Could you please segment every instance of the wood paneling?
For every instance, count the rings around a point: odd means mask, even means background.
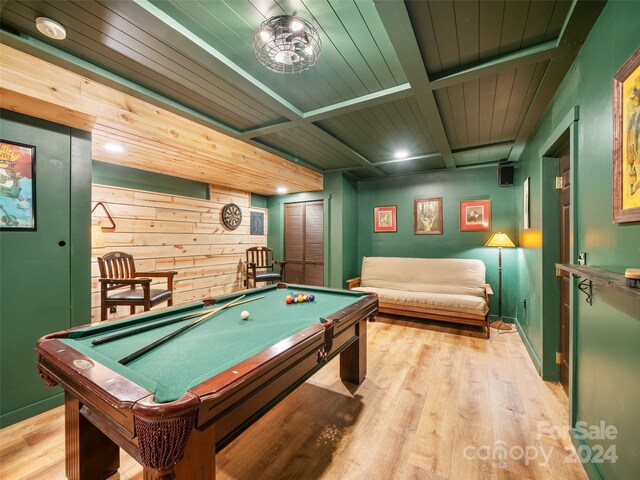
[[[86,126],[95,118],[92,129],[94,133],[94,159],[195,180],[266,195],[276,194],[279,186],[287,187],[290,193],[322,189],[322,175],[170,112],[35,58],[5,45],[0,45],[0,57],[3,73],[0,77],[2,107],[77,127]],[[126,152],[119,154],[106,152],[103,147],[107,141],[122,142]],[[70,111],[75,113],[66,120]],[[42,112],[37,111],[41,107],[45,107]]]
[[[245,250],[251,246],[266,246],[267,224],[263,236],[249,236],[250,214],[250,194],[212,186],[210,201],[165,194],[98,185],[92,185],[92,202],[103,202],[116,223],[116,230],[103,232],[107,247],[92,251],[92,321],[98,321],[100,313],[99,273],[96,257],[112,251],[123,251],[134,255],[137,271],[179,271],[174,281],[174,304],[178,305],[243,289]],[[220,213],[223,206],[230,201],[239,205],[243,213],[242,223],[235,231],[228,230],[221,224]],[[94,220],[108,227],[105,213],[99,208],[94,214]],[[128,315],[128,307],[120,307],[117,313],[109,317]],[[153,283],[162,283],[164,279],[157,279]],[[164,308],[165,303],[155,308]]]

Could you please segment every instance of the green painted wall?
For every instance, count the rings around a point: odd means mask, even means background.
[[[358,189],[357,183],[352,182],[348,178],[342,177],[342,218],[343,222],[342,235],[342,286],[345,287],[344,280],[357,276],[359,271],[358,246],[358,218],[359,214]]]
[[[113,164],[93,160],[92,165],[92,171],[93,183],[139,190],[156,192],[202,199],[208,199],[210,194],[209,184],[191,180]]]
[[[574,106],[579,106],[579,120],[575,123],[574,164],[574,235],[575,251],[586,251],[589,265],[620,273],[626,268],[640,266],[640,224],[617,225],[612,223],[612,76],[640,44],[640,2],[613,1],[607,4],[523,153],[519,167],[520,178],[531,176],[532,232],[521,231],[520,283],[521,295],[529,300],[528,314],[520,320],[525,339],[534,350],[533,356],[543,357],[543,325],[542,298],[554,293],[556,282],[545,282],[542,289],[542,264],[544,260],[540,240],[553,231],[541,232],[543,203],[541,193],[542,166],[540,157],[542,149]],[[573,300],[574,323],[573,351],[574,371],[571,396],[573,422],[584,421],[596,426],[601,420],[617,428],[618,434],[615,440],[585,440],[590,445],[616,446],[617,461],[591,465],[588,470],[592,478],[617,479],[637,478],[640,467],[638,444],[640,428],[640,383],[638,379],[638,367],[640,363],[640,303],[637,299],[596,286],[592,306],[587,305],[581,292],[575,293]],[[518,196],[518,213],[522,204]]]
[[[436,257],[441,258],[477,258],[483,260],[487,269],[487,280],[498,294],[498,249],[484,247],[492,232],[503,231],[515,240],[516,222],[516,187],[498,187],[496,166],[492,167],[447,171],[421,175],[403,176],[360,182],[358,188],[358,271],[362,256]],[[415,235],[413,220],[414,198],[443,197],[443,235]],[[491,230],[479,232],[460,232],[459,227],[459,201],[487,198],[491,200]],[[503,316],[509,317],[520,297],[517,285],[518,249],[503,249]],[[397,205],[397,233],[373,233],[373,207],[385,205]],[[496,296],[491,303],[491,315],[497,315],[498,305]]]
[[[263,208],[267,208],[268,201],[268,197],[263,195],[252,193],[251,192],[250,200],[250,204],[252,207]]]
[[[3,427],[44,411],[62,403],[62,390],[58,388],[46,388],[38,374],[36,365],[35,342],[43,335],[88,322],[90,318],[90,271],[91,141],[90,134],[61,125],[2,110],[0,114],[0,127],[3,139],[36,146],[36,231],[0,231],[0,425]]]

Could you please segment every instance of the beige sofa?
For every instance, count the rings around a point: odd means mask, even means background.
[[[492,292],[490,285],[485,283],[485,265],[481,260],[383,257],[363,257],[361,276],[347,281],[349,289],[376,293],[379,298],[379,312],[389,313],[486,327],[487,339],[490,335],[489,320],[489,303]]]

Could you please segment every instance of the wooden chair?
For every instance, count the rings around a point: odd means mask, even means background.
[[[285,269],[286,261],[273,260],[273,250],[266,247],[253,247],[246,250],[246,284],[247,288],[251,288],[249,280],[253,280],[253,287],[255,287],[257,282],[263,282],[284,281]],[[274,269],[277,264],[279,268],[279,272]]]
[[[145,311],[158,304],[167,301],[170,307],[173,303],[173,277],[178,273],[174,271],[162,272],[136,272],[133,257],[125,252],[113,252],[97,258],[100,271],[101,297],[101,320],[107,320],[107,308],[121,306],[130,306],[130,313],[134,315],[136,306],[143,306]],[[151,288],[152,277],[167,277],[167,288]],[[120,290],[115,293],[108,293],[115,290]]]

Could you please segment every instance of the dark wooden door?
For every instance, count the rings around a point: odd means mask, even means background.
[[[562,179],[562,187],[560,191],[559,213],[560,225],[560,263],[571,263],[570,246],[570,154],[567,152],[559,158],[559,175]],[[569,296],[571,276],[568,272],[562,271],[560,286],[560,345],[559,352],[561,356],[560,367],[560,381],[566,393],[568,393],[569,373],[570,364],[569,349],[570,314],[570,300]]]
[[[285,205],[284,238],[284,252],[287,263],[286,270],[286,282],[295,283],[308,285],[323,286],[324,282],[324,208],[323,201],[314,201],[312,202],[291,203]]]

